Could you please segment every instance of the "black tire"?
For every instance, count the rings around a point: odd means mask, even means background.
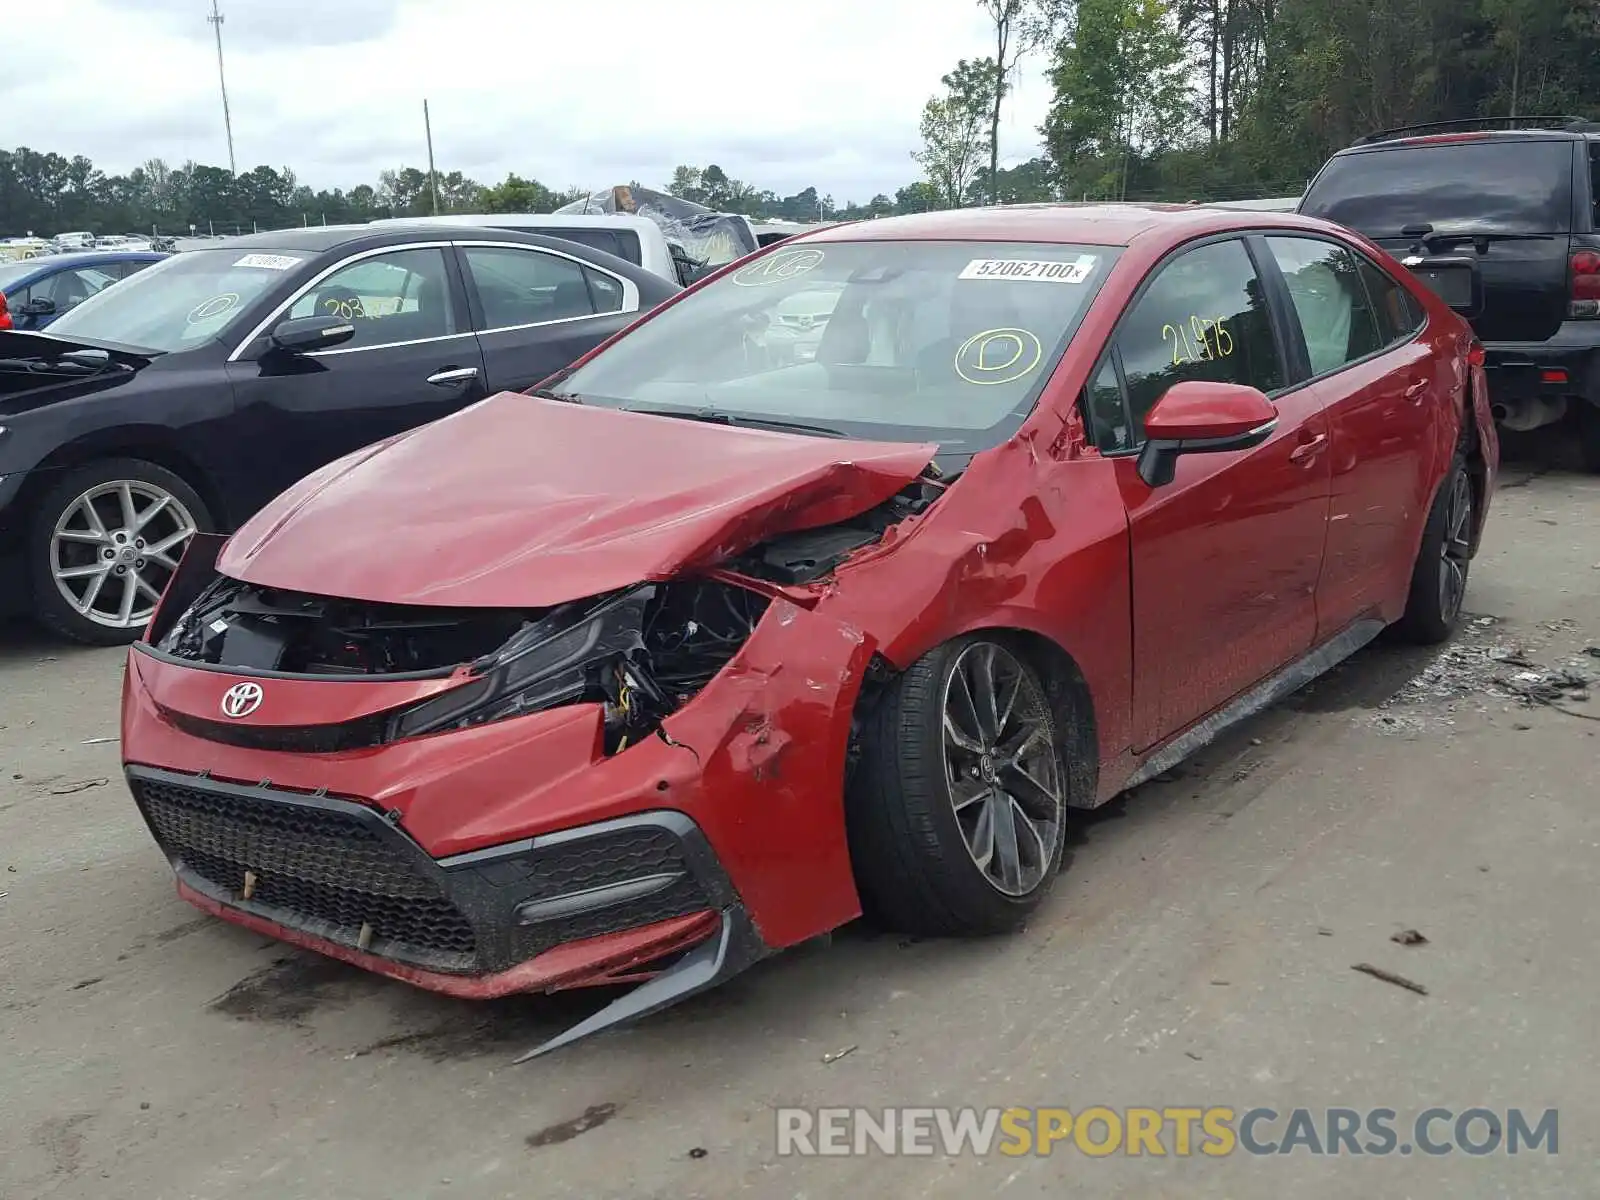
[[[847,824],[854,870],[866,915],[877,924],[909,935],[966,936],[1000,933],[1015,928],[1039,905],[1059,870],[1065,837],[1068,766],[1061,760],[1047,691],[1036,670],[1002,639],[970,634],[931,651],[885,688],[864,721],[861,750],[847,798]],[[1000,755],[978,754],[947,742],[945,710],[948,696],[973,693],[968,681],[990,654],[991,678],[1017,673],[1013,723],[985,742],[1002,751]],[[1004,763],[1026,726],[1036,729],[1045,740],[1030,739],[1023,768],[1054,790],[1053,820],[1035,819],[999,788],[1027,795],[1027,810],[1040,815],[1051,806]],[[979,864],[979,851],[969,849],[969,835],[980,841],[983,820],[989,820],[990,869],[1014,883],[1009,892]],[[965,816],[958,820],[951,774],[960,775]],[[997,847],[1011,845],[1017,871],[1009,876]],[[971,799],[969,790],[987,789],[989,799]],[[1011,840],[996,832],[1010,822]]]
[[[93,490],[126,482],[137,499],[160,493],[169,497],[171,503],[153,517],[144,531],[168,539],[184,517],[195,532],[215,529],[211,512],[193,487],[178,475],[157,464],[133,458],[117,458],[91,463],[64,472],[33,508],[28,521],[28,554],[34,618],[49,630],[77,642],[104,646],[129,644],[141,637],[149,618],[117,625],[116,614],[96,607],[100,593],[91,599],[90,610],[100,614],[98,621],[75,607],[62,593],[56,579],[56,526]],[[138,558],[128,562],[121,574],[107,576],[119,588],[128,571],[137,571],[149,587],[160,592],[171,572],[153,559]],[[63,545],[60,553],[84,557],[84,568],[109,551],[117,556],[133,548],[134,534],[121,545],[84,544],[70,549]],[[133,617],[154,603],[142,588],[136,595]],[[108,541],[124,531],[111,525],[117,519],[108,512],[101,518],[108,531]],[[178,543],[163,555],[175,564],[185,543]],[[106,507],[103,497],[91,502],[98,513]]]
[[[1406,610],[1394,630],[1404,640],[1423,645],[1439,644],[1451,636],[1459,622],[1467,581],[1476,499],[1463,455],[1458,452],[1429,512],[1411,581]]]
[[[1585,469],[1592,473],[1600,473],[1600,404],[1580,399],[1575,402],[1578,407],[1576,425],[1580,453]]]

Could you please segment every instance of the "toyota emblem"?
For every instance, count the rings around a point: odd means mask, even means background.
[[[221,702],[221,708],[224,715],[232,719],[240,719],[250,715],[258,709],[264,697],[263,689],[260,685],[252,682],[242,682],[232,686],[224,695]]]

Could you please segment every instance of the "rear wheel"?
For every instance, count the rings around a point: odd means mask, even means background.
[[[114,459],[68,470],[32,512],[29,547],[35,617],[45,626],[76,641],[100,645],[128,644],[140,637],[191,536],[212,527],[211,515],[196,491],[180,477],[157,464],[135,459]]]
[[[873,920],[902,932],[937,936],[987,934],[1014,928],[1041,902],[1059,868],[1066,829],[1066,779],[1048,696],[1038,673],[1001,640],[976,634],[947,643],[920,659],[881,696],[864,729],[862,755],[850,789],[848,818],[853,861],[864,908]]]
[[[1457,626],[1465,594],[1470,561],[1475,511],[1473,489],[1463,456],[1458,452],[1429,512],[1410,587],[1407,606],[1396,630],[1404,639],[1421,644],[1436,644],[1447,640]]]

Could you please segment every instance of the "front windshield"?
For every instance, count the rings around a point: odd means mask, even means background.
[[[592,404],[643,410],[721,414],[735,424],[793,423],[854,437],[940,443],[945,453],[971,452],[996,444],[1020,427],[1119,251],[1105,246],[1005,242],[871,241],[782,245],[660,313],[557,383],[557,389]]]
[[[48,332],[59,337],[158,352],[183,351],[215,338],[229,327],[263,295],[311,256],[303,252],[245,251],[236,248],[193,250],[157,262],[78,305],[52,323]]]

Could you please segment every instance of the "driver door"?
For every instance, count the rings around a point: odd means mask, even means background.
[[[354,338],[329,350],[293,355],[272,352],[228,365],[247,444],[259,447],[264,493],[249,499],[252,509],[319,467],[360,448],[444,416],[485,396],[482,356],[467,319],[464,292],[449,251],[436,246],[395,249],[361,255],[301,291],[282,318],[330,316],[349,321],[357,329]]]
[[[1327,417],[1315,388],[1290,388],[1280,332],[1250,250],[1241,238],[1224,238],[1183,250],[1155,269],[1128,311],[1086,398],[1096,442],[1116,463],[1117,481],[1129,518],[1133,604],[1135,749],[1143,751],[1175,735],[1310,649],[1317,630],[1316,596],[1327,532],[1330,491]],[[1279,424],[1267,441],[1252,450],[1182,455],[1172,483],[1152,488],[1139,478],[1136,461],[1145,417],[1169,387],[1182,380],[1230,382],[1256,387],[1274,401]]]

